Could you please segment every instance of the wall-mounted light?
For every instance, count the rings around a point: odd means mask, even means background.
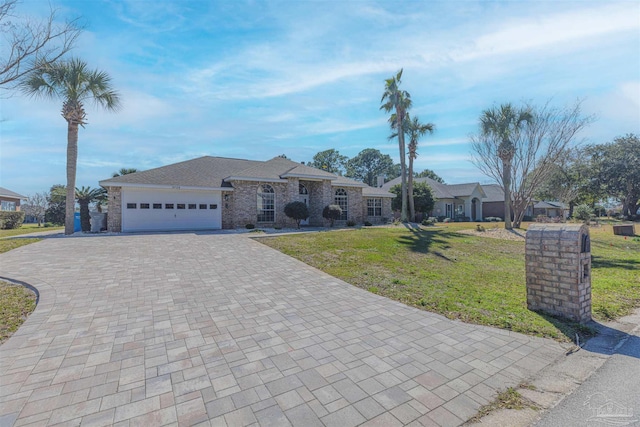
[[[227,201],[229,200],[229,195],[227,194],[224,195],[224,200]]]

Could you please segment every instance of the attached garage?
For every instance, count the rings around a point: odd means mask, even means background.
[[[137,188],[128,186],[122,188],[122,232],[149,231],[190,230],[201,230],[220,229],[222,225],[221,214],[221,190],[203,190],[183,189]]]

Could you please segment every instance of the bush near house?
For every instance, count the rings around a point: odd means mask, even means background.
[[[327,205],[323,210],[322,214],[323,218],[328,219],[330,222],[330,226],[333,227],[335,221],[339,219],[342,213],[342,209],[337,205]]]
[[[308,218],[309,216],[309,211],[307,205],[303,202],[297,201],[288,203],[284,208],[284,211],[286,216],[295,220],[297,228],[300,229],[300,222]]]
[[[20,211],[0,211],[0,229],[16,229],[20,227],[24,221],[25,213]]]

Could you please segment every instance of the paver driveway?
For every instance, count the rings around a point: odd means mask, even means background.
[[[195,425],[350,426],[368,422],[372,425],[456,425],[468,419],[500,389],[513,385],[547,365],[564,351],[556,342],[456,322],[365,292],[241,235],[180,233],[176,234],[101,236],[74,238],[52,238],[0,255],[0,276],[29,283],[40,291],[39,306],[19,331],[0,348],[0,425]]]

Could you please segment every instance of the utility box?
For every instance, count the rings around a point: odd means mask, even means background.
[[[591,321],[591,261],[589,228],[585,225],[553,224],[531,224],[526,234],[525,252],[527,305],[530,310],[538,310],[557,315],[582,323]]]

